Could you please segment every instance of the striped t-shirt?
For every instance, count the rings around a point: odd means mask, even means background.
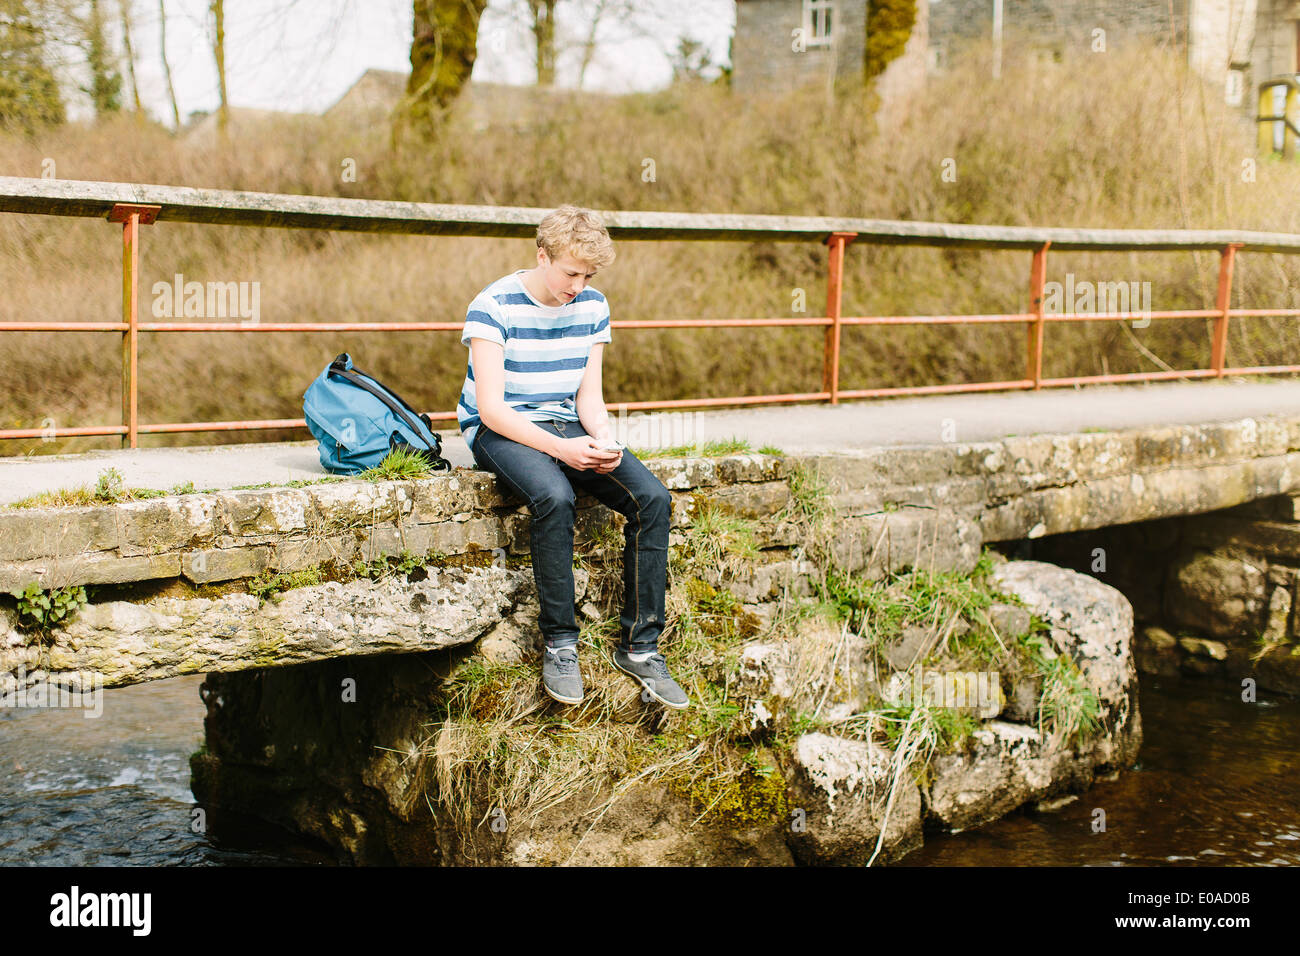
[[[593,343],[611,342],[610,314],[604,295],[588,286],[571,301],[555,307],[539,304],[520,279],[527,270],[520,269],[493,282],[479,292],[469,305],[461,342],[468,347],[471,338],[483,338],[504,346],[504,401],[531,421],[549,420],[578,421],[576,397]],[[471,448],[481,422],[476,401],[474,373],[471,352],[457,410],[460,431]]]

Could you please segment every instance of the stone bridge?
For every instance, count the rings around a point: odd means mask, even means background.
[[[469,644],[499,628],[532,594],[526,507],[502,495],[492,475],[476,469],[455,433],[445,437],[454,472],[416,480],[325,480],[311,443],[203,449],[140,449],[73,456],[0,460],[0,486],[9,502],[32,492],[35,469],[47,489],[92,484],[99,469],[120,465],[131,487],[161,468],[201,489],[224,474],[226,487],[89,506],[0,508],[0,591],[90,585],[90,603],[40,640],[19,626],[12,600],[0,604],[0,691],[58,674],[94,674],[110,687],[192,673],[237,671],[347,656],[420,652]],[[693,441],[740,436],[758,451],[712,457],[647,458],[647,464],[672,492],[675,542],[701,508],[714,507],[758,522],[760,555],[732,588],[756,612],[789,587],[804,590],[810,570],[788,520],[793,475],[820,474],[838,518],[831,546],[838,567],[873,577],[917,565],[962,571],[973,567],[983,546],[1250,506],[1215,532],[1238,551],[1266,531],[1269,554],[1258,562],[1287,596],[1282,644],[1290,639],[1291,567],[1300,567],[1300,510],[1288,496],[1300,494],[1300,386],[1289,383],[1171,385],[704,413],[691,419]],[[232,488],[221,456],[261,454],[268,487]],[[424,570],[411,575],[358,577],[341,572],[397,554],[420,559]],[[611,513],[590,498],[579,497],[579,539],[610,523]],[[637,416],[621,422],[632,445],[659,416]],[[1253,596],[1262,630],[1270,600],[1267,589]],[[275,576],[287,588],[255,593]],[[577,601],[582,607],[586,573],[579,570]],[[318,482],[289,487],[291,478]]]

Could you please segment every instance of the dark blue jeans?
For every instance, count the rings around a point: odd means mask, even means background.
[[[618,467],[608,474],[575,469],[544,452],[503,437],[481,424],[471,449],[478,466],[495,474],[504,488],[526,502],[532,515],[531,548],[534,576],[540,603],[539,626],[547,645],[554,648],[577,645],[579,633],[574,606],[573,550],[576,492],[583,491],[626,517],[624,557],[624,606],[620,621],[620,648],[635,653],[654,652],[664,626],[671,497],[664,485],[632,454],[626,450]],[[588,434],[579,422],[547,421],[535,423],[564,439]]]

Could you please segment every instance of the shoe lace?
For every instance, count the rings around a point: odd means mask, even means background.
[[[657,676],[662,679],[667,680],[671,680],[666,664],[666,660],[662,654],[656,653],[647,658],[647,663],[651,664]]]
[[[578,660],[576,652],[567,649],[559,651],[552,655],[555,668],[560,674],[566,676],[576,672],[578,668]]]

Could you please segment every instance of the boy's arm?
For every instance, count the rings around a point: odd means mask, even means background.
[[[602,393],[602,363],[604,343],[597,343],[592,345],[582,380],[576,395],[575,404],[580,423],[590,436],[598,441],[612,437],[612,431]]]
[[[504,349],[497,342],[472,336],[470,346],[473,366],[476,401],[481,422],[494,432],[513,441],[532,447],[552,457],[558,457],[558,436],[544,430],[507,405],[504,400]]]

